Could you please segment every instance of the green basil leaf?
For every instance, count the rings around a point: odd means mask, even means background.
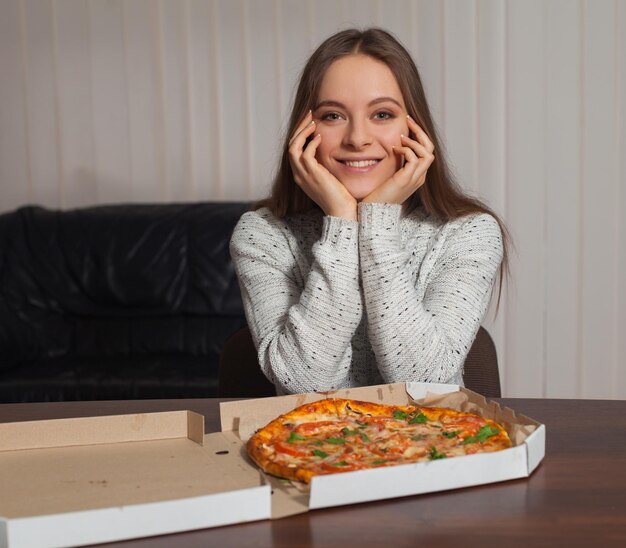
[[[306,440],[306,437],[303,436],[299,434],[294,431],[292,431],[289,438],[287,440],[288,443],[294,443],[295,441],[302,440]]]
[[[369,443],[371,441],[369,437],[364,433],[360,433],[360,436],[363,442]]]
[[[445,431],[441,432],[441,435],[447,438],[453,438],[457,436],[460,432],[461,431]]]
[[[325,458],[329,455],[326,452],[316,449],[312,451],[314,455],[323,458]]]
[[[326,439],[326,442],[332,444],[345,444],[346,442],[347,441],[343,438],[333,438],[331,437]]]
[[[345,461],[341,461],[336,463],[332,464],[335,466],[346,466],[349,464]]]
[[[387,463],[388,461],[384,459],[380,459],[382,460],[376,460],[371,464],[377,465]]]
[[[434,460],[447,458],[447,455],[443,453],[438,452],[438,451],[435,446],[432,446],[428,455],[430,460]]]
[[[427,416],[421,412],[420,413],[414,416],[409,420],[409,424],[425,424],[428,420]]]
[[[499,433],[501,431],[496,428],[489,425],[485,425],[479,429],[476,435],[471,436],[467,437],[463,440],[463,444],[474,443],[478,442],[483,443],[490,437]]]
[[[341,432],[346,437],[359,434],[359,431],[357,430],[350,430],[346,427],[344,427]]]
[[[405,419],[409,416],[408,415],[406,412],[399,410],[394,410],[393,413],[393,417],[396,419],[401,419],[399,420]]]

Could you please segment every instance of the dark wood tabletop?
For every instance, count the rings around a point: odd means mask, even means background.
[[[314,511],[278,520],[264,521],[116,543],[110,546],[131,547],[283,546],[287,547],[330,546],[420,546],[506,546],[626,546],[626,401],[530,399],[501,399],[500,402],[546,425],[546,455],[539,467],[529,478],[476,487]],[[190,409],[206,416],[206,432],[219,430],[219,399],[192,400],[155,400],[18,404],[0,404],[0,422],[6,422],[55,418]]]

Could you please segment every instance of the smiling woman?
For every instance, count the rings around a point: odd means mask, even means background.
[[[417,68],[405,48],[382,29],[348,30],[335,34],[322,43],[307,62],[300,79],[279,168],[270,196],[241,218],[231,241],[231,252],[240,283],[247,318],[263,372],[280,393],[305,392],[389,382],[414,381],[462,383],[462,365],[489,304],[495,280],[506,268],[506,231],[501,221],[481,202],[463,195],[451,178],[428,107]]]

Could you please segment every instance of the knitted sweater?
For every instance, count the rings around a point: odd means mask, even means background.
[[[308,392],[392,382],[418,381],[462,384],[462,366],[486,311],[503,252],[501,231],[496,220],[488,214],[474,214],[445,223],[419,208],[402,217],[400,205],[359,203],[358,222],[325,215],[319,209],[280,220],[266,209],[245,213],[235,228],[230,247],[241,290],[246,316],[263,372],[276,387],[278,394]]]

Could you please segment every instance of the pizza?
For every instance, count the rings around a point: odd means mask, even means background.
[[[443,408],[412,405],[404,406],[388,405],[344,399],[331,398],[303,405],[277,418],[253,434],[246,444],[248,453],[254,462],[267,473],[286,479],[309,483],[313,476],[441,459],[501,450],[512,446],[505,428],[495,422],[475,414]]]

